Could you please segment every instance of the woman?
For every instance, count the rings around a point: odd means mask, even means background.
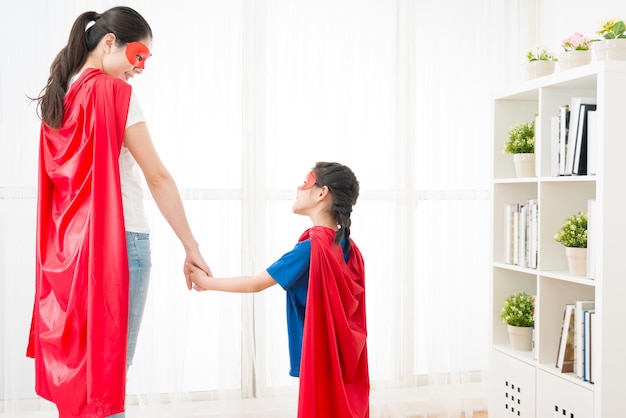
[[[292,209],[294,213],[310,217],[313,226],[301,235],[296,246],[265,270],[254,276],[233,277],[224,279],[211,277],[191,264],[186,267],[197,290],[215,290],[231,292],[258,292],[278,283],[286,290],[287,306],[287,319],[290,359],[290,375],[300,378],[298,418],[313,418],[326,417],[343,418],[354,417],[363,418],[369,416],[369,383],[366,334],[364,263],[360,252],[350,237],[351,213],[359,193],[359,184],[351,169],[341,164],[320,162],[307,175],[304,183],[298,189],[297,198]]]
[[[150,56],[151,28],[140,14],[128,7],[114,7],[101,14],[92,11],[81,14],[73,24],[67,44],[53,60],[47,85],[37,99],[42,122],[40,140],[36,283],[34,310],[27,355],[35,359],[37,393],[56,404],[61,417],[87,417],[123,416],[126,372],[132,361],[148,288],[150,261],[149,226],[143,207],[142,189],[135,171],[139,165],[157,206],[181,242],[186,252],[185,262],[194,264],[210,275],[210,270],[200,253],[198,245],[190,229],[176,184],[156,152],[140,107],[128,81],[144,71],[146,61]],[[191,281],[187,277],[187,287],[191,289]]]

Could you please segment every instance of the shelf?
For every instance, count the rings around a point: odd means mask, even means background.
[[[537,366],[537,361],[532,357],[533,353],[532,351],[522,351],[512,350],[509,345],[505,344],[494,344],[493,349],[528,364],[533,366]]]
[[[571,276],[567,270],[562,270],[560,271],[541,271],[537,273],[543,277],[561,281],[565,282],[581,284],[587,286],[596,287],[596,280],[583,277],[575,276]]]
[[[592,391],[595,389],[595,385],[589,382],[583,380],[579,378],[573,373],[562,373],[556,368],[554,364],[548,363],[543,364],[539,364],[538,368],[546,372],[563,379],[569,382],[581,387]]]
[[[597,176],[593,175],[587,176],[581,176],[573,175],[575,176],[541,177],[528,177],[518,178],[516,177],[512,178],[508,177],[504,178],[496,178],[492,181],[496,184],[508,184],[531,183],[559,183],[563,182],[567,183],[596,182]]]
[[[562,373],[556,368],[554,363],[538,363],[536,359],[533,358],[533,351],[520,351],[512,350],[508,345],[502,344],[500,345],[494,345],[493,349],[497,351],[529,365],[533,367],[536,367],[544,371],[583,388],[594,391],[595,385],[579,378],[573,373]]]
[[[626,154],[626,117],[623,113],[623,99],[626,95],[626,61],[593,62],[595,63],[521,83],[493,99],[492,198],[491,311],[493,384],[491,416],[506,416],[511,413],[509,401],[513,382],[515,387],[516,413],[521,410],[523,416],[566,416],[597,418],[623,415],[623,395],[619,389],[626,374],[626,363],[622,362],[625,339],[622,332],[624,297],[626,290],[622,261],[626,256],[626,242],[623,238],[623,210],[626,193],[623,184],[624,164],[621,157]],[[597,103],[596,160],[597,174],[586,176],[552,176],[553,159],[550,154],[560,147],[552,144],[552,123],[562,106],[571,103],[572,97],[594,97]],[[565,305],[584,300],[595,300],[595,334],[599,339],[593,342],[595,385],[585,381],[573,373],[562,373],[554,366],[559,348]],[[595,201],[597,247],[595,280],[569,274],[564,246],[553,239],[564,220],[579,211],[586,211],[590,200]],[[521,291],[536,296],[534,339],[534,352],[521,352],[509,349],[506,325],[499,318],[505,297]],[[535,156],[537,177],[516,178],[512,156],[502,153],[511,126],[534,119],[536,123]],[[533,252],[512,256],[511,246],[513,231],[509,219],[519,219],[523,211],[515,211],[515,204],[530,206],[532,217],[523,218],[537,228],[529,229]],[[529,257],[537,268],[528,268],[522,262]],[[520,265],[504,263],[516,259],[522,260]]]
[[[596,280],[578,276],[571,276],[567,270],[562,270],[550,271],[521,267],[517,265],[498,262],[494,262],[493,267],[498,269],[514,271],[556,280],[559,280],[564,282],[575,283],[590,286],[596,286]]]

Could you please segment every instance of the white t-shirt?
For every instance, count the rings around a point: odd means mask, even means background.
[[[150,227],[143,203],[143,189],[136,162],[132,155],[126,146],[122,145],[119,159],[119,163],[124,217],[126,231],[141,233],[150,233]],[[126,128],[140,122],[146,122],[142,109],[136,96],[133,89],[131,93]],[[81,74],[80,73],[71,78],[70,84],[79,78]]]
[[[142,233],[149,233],[150,229],[149,222],[143,204],[143,189],[141,179],[136,162],[132,155],[126,146],[122,145],[119,162],[125,227],[126,231]],[[131,94],[126,128],[140,122],[145,122],[145,118],[141,107],[133,90]]]

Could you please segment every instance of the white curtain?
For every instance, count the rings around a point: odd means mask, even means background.
[[[176,179],[201,250],[216,276],[227,276],[259,272],[291,248],[310,221],[290,213],[297,185],[316,161],[338,161],[351,166],[361,183],[361,195],[353,213],[352,235],[364,255],[366,265],[368,336],[372,385],[372,416],[390,417],[471,414],[486,407],[489,342],[489,190],[491,143],[491,99],[495,88],[521,78],[520,51],[527,32],[531,2],[494,0],[422,2],[407,0],[231,0],[159,2],[138,0],[126,2],[150,21],[155,38],[145,73],[133,80],[159,154]],[[233,401],[219,405],[232,412],[252,402],[251,410],[275,410],[269,416],[295,416],[297,380],[288,376],[284,291],[277,286],[256,295],[187,292],[182,273],[183,249],[148,197],[152,229],[153,271],[150,292],[134,364],[129,371],[129,402],[147,408],[156,403],[195,405],[196,413],[215,406],[210,400]],[[0,30],[5,48],[0,63],[0,393],[1,413],[54,408],[45,401],[35,400],[33,361],[24,357],[34,294],[34,259],[36,179],[39,120],[27,96],[36,96],[45,83],[51,61],[65,43],[73,20],[85,10],[103,11],[118,4],[110,1],[71,2],[29,0],[0,5]]]

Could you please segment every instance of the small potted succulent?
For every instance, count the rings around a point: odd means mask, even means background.
[[[579,32],[576,32],[564,39],[561,45],[565,52],[560,53],[558,59],[559,69],[562,71],[579,66],[589,64],[591,61],[591,50],[590,50],[592,41]]]
[[[528,51],[526,56],[527,60],[526,67],[526,76],[528,80],[535,78],[551,74],[555,72],[557,59],[551,52],[544,48],[536,48],[533,50]]]
[[[566,218],[559,231],[555,234],[554,239],[565,246],[566,254],[568,261],[569,271],[571,275],[578,276],[586,276],[588,229],[588,214],[584,212],[580,211],[579,212]]]
[[[613,19],[608,19],[601,23],[600,28],[595,32],[602,37],[600,39],[594,40],[595,45],[593,46],[597,60],[626,60],[626,25],[623,20]]]
[[[505,299],[500,316],[502,322],[506,323],[512,350],[530,351],[532,348],[532,330],[534,326],[534,297],[524,292],[518,292],[511,295]]]
[[[520,123],[512,127],[508,134],[508,139],[504,145],[504,152],[513,154],[516,173],[518,177],[531,177],[535,176],[535,157],[534,153],[535,141],[535,118],[530,122],[526,122]]]

